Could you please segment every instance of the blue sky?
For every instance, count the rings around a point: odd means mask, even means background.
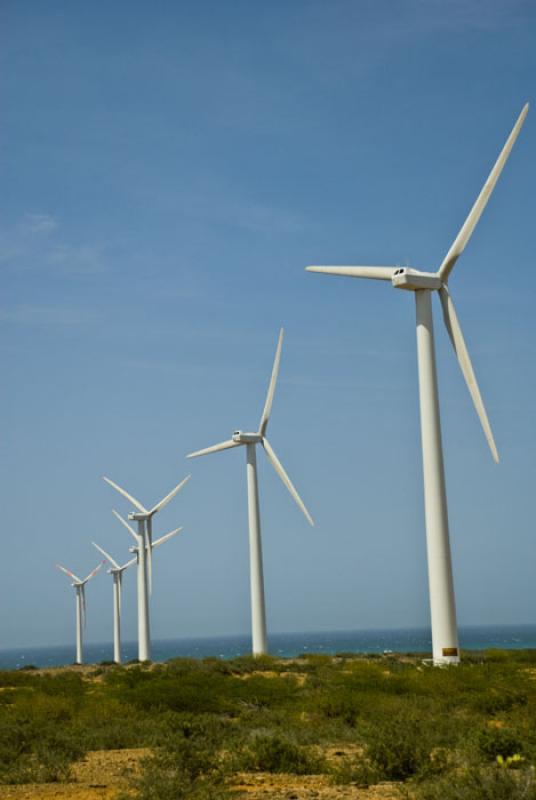
[[[311,530],[267,463],[259,465],[269,628],[282,631],[427,625],[428,612],[413,300],[385,284],[337,280],[303,272],[308,263],[407,264],[428,270],[439,267],[525,101],[533,101],[536,82],[536,9],[531,2],[218,2],[6,3],[0,9],[1,184],[0,203],[1,461],[4,543],[0,572],[0,646],[71,642],[75,605],[67,579],[53,568],[56,560],[85,574],[96,564],[91,539],[125,559],[129,540],[109,509],[129,510],[99,478],[105,473],[151,505],[190,471],[193,480],[158,519],[156,534],[182,524],[185,531],[156,554],[152,633],[159,638],[249,631],[249,596],[244,453],[239,450],[188,463],[184,454],[256,425],[262,408],[280,325],[286,328],[281,374],[270,427],[271,441],[318,523]],[[533,108],[485,213],[450,282],[501,456],[494,466],[435,306],[440,390],[459,623],[534,623],[536,543],[532,502],[535,468],[535,219],[536,151]],[[88,639],[111,639],[111,579],[101,573],[88,588]],[[125,637],[135,638],[134,574],[125,578]]]

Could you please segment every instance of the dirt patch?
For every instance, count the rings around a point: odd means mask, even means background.
[[[81,760],[73,765],[71,770],[72,780],[64,783],[1,786],[1,796],[2,800],[68,800],[113,800],[119,791],[127,789],[129,777],[140,772],[140,760],[150,754],[149,749],[127,749],[123,750],[91,751]]]
[[[1,800],[115,800],[118,793],[127,789],[129,778],[139,773],[141,760],[151,754],[149,749],[127,749],[123,750],[94,751],[87,753],[86,757],[73,765],[71,781],[64,783],[1,786]],[[379,784],[368,789],[360,788],[354,785],[333,786],[327,777],[321,775],[305,776],[263,773],[239,773],[232,781],[232,786],[244,800],[400,800],[401,795],[396,784]],[[360,755],[361,748],[347,744],[330,748],[324,752],[330,762],[335,762],[346,757]]]
[[[289,671],[278,672],[274,671],[265,670],[263,671],[253,671],[248,673],[236,674],[233,676],[242,680],[247,680],[253,677],[262,677],[274,679],[275,678],[294,678],[299,686],[303,686],[307,678],[307,674]]]
[[[396,785],[387,783],[365,789],[353,785],[337,786],[330,784],[329,779],[322,776],[305,776],[277,775],[264,773],[254,774],[245,773],[237,776],[233,784],[233,788],[241,792],[244,800],[400,800],[401,795]]]
[[[345,743],[340,745],[335,745],[319,749],[319,755],[323,756],[332,765],[340,764],[345,759],[353,759],[358,760],[363,758],[364,748],[360,745]]]

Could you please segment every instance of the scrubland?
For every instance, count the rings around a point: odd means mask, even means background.
[[[230,661],[176,659],[163,664],[100,665],[95,667],[0,672],[0,797],[48,797],[51,783],[58,788],[57,797],[76,797],[80,764],[96,763],[92,786],[102,789],[102,794],[86,795],[127,800],[221,800],[232,797],[267,798],[409,798],[417,800],[536,800],[536,651],[490,651],[465,655],[461,666],[442,669],[426,666],[419,656],[307,656],[293,659],[241,658]],[[106,775],[106,756],[116,759],[124,751],[135,766],[124,770],[116,780],[99,782],[99,768]],[[65,786],[72,786],[72,794],[62,793]]]

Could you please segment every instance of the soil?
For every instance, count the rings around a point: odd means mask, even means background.
[[[328,779],[322,776],[297,776],[260,773],[240,775],[233,786],[242,793],[238,796],[244,800],[400,800],[401,795],[393,784],[379,784],[368,789],[360,788],[352,785],[344,786],[332,786]]]
[[[151,753],[146,749],[126,749],[88,752],[82,760],[74,764],[71,769],[72,781],[48,784],[30,784],[0,787],[1,800],[79,800],[113,800],[120,790],[128,789],[128,778],[139,771],[140,760]]]
[[[139,772],[140,760],[150,754],[148,749],[90,751],[85,758],[73,765],[71,781],[64,783],[0,786],[0,800],[114,800],[119,793],[127,791],[129,777]],[[240,773],[233,781],[233,787],[240,793],[236,797],[245,800],[401,800],[396,785],[386,783],[365,789],[354,786],[333,786],[325,776],[304,776]],[[327,756],[337,758],[338,751]]]

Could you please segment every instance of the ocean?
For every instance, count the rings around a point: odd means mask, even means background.
[[[269,651],[273,656],[291,657],[306,653],[318,653],[333,654],[345,652],[359,653],[408,652],[431,653],[431,637],[429,629],[400,629],[394,630],[380,629],[375,630],[302,633],[274,633],[269,636]],[[251,640],[249,636],[223,636],[221,637],[157,640],[152,642],[152,656],[154,661],[163,662],[174,657],[202,658],[212,656],[228,659],[251,653]],[[519,649],[524,648],[536,648],[536,625],[517,626],[476,626],[459,628],[461,649],[481,650],[492,648]],[[73,663],[75,655],[74,642],[72,646],[24,647],[0,650],[0,669],[15,669],[30,665],[41,667],[61,666]],[[89,643],[84,646],[84,662],[91,663],[113,660],[112,642],[98,644]],[[126,662],[137,657],[137,642],[125,642],[122,647],[122,659]]]

